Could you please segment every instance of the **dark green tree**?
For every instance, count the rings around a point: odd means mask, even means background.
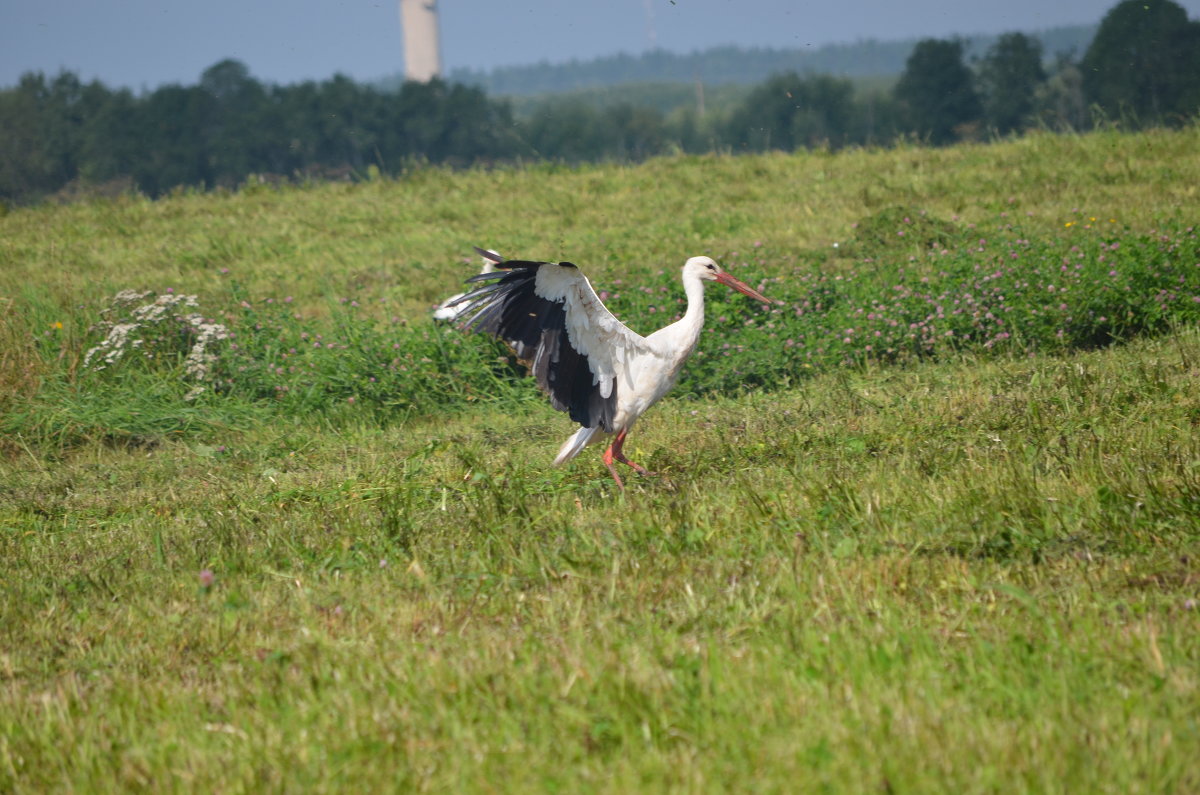
[[[589,104],[573,99],[545,102],[537,107],[528,121],[522,126],[524,139],[536,157],[552,160],[562,160],[570,163],[603,159],[609,154],[614,132],[599,112]]]
[[[49,170],[46,155],[42,149],[43,133],[45,126],[42,103],[46,90],[44,75],[28,73],[21,76],[18,86],[0,91],[0,198],[14,200],[35,196],[45,192],[52,187],[48,174]]]
[[[110,91],[96,83],[97,98],[84,126],[81,147],[80,177],[86,184],[131,183],[138,161],[143,154],[141,149],[142,137],[135,125],[140,117],[139,100],[128,90]]]
[[[1170,0],[1125,0],[1112,8],[1104,18],[1081,63],[1084,97],[1112,117],[1121,117],[1134,124],[1150,124],[1162,121],[1179,121],[1195,115],[1200,97],[1200,23],[1188,21],[1185,9]]]
[[[1060,55],[1049,77],[1039,88],[1036,99],[1036,108],[1037,118],[1040,123],[1051,129],[1062,131],[1078,131],[1086,129],[1090,123],[1082,87],[1082,75],[1078,65],[1068,55]]]
[[[950,143],[962,137],[981,120],[982,106],[974,84],[974,78],[963,58],[963,42],[956,40],[925,39],[917,43],[895,88],[895,98],[904,105],[909,128],[935,145]]]
[[[41,115],[43,126],[41,146],[47,171],[46,178],[56,187],[70,182],[78,177],[79,169],[80,140],[84,122],[89,110],[84,103],[84,86],[75,74],[63,71],[47,84],[41,105]]]
[[[700,153],[713,151],[719,147],[722,133],[718,123],[713,123],[714,114],[701,115],[695,106],[685,105],[669,112],[664,119],[664,132],[668,142],[667,146],[676,150],[689,153]]]
[[[49,194],[79,180],[84,164],[84,146],[89,122],[106,100],[108,93],[100,83],[83,84],[75,74],[64,71],[49,80],[41,73],[25,73],[15,88],[0,91],[0,196],[34,198]]]
[[[1020,33],[1008,33],[999,37],[980,62],[978,82],[983,105],[984,119],[988,127],[1001,134],[1006,134],[1023,128],[1031,121],[1034,115],[1039,87],[1046,81],[1046,74],[1042,64],[1042,47],[1040,41]]]
[[[375,141],[370,128],[377,111],[372,105],[373,94],[344,75],[339,74],[319,85],[316,106],[316,117],[309,116],[310,132],[315,134],[315,164],[325,170],[347,170],[361,172],[376,161],[373,152]]]
[[[250,75],[248,68],[239,61],[226,58],[202,72],[199,88],[211,97],[211,115],[206,121],[203,131],[208,160],[207,169],[216,185],[234,186],[242,182],[248,174],[263,171],[275,172],[282,161],[273,156],[284,142],[279,129],[279,121],[273,113],[266,89]]]
[[[753,90],[742,105],[730,117],[726,138],[734,147],[760,151],[770,149],[793,150],[797,148],[827,145],[838,147],[849,143],[849,132],[854,115],[853,86],[849,80],[823,75],[802,77],[793,72],[774,76]]]
[[[206,91],[196,86],[167,85],[159,88],[138,104],[137,113],[129,132],[140,153],[133,164],[133,178],[138,187],[152,196],[157,196],[176,186],[212,187],[214,183],[205,133],[205,128],[213,116],[214,97]]]
[[[666,147],[667,137],[663,114],[655,109],[626,103],[621,103],[603,111],[607,124],[613,131],[615,137],[610,143],[610,156],[622,161],[638,161],[662,153]]]
[[[388,103],[386,111],[392,120],[384,128],[398,131],[402,139],[398,147],[388,147],[398,156],[423,158],[433,162],[462,166],[478,161],[488,161],[513,156],[519,148],[508,103],[490,101],[482,89],[438,80],[425,82],[406,81],[395,100],[378,95]]]

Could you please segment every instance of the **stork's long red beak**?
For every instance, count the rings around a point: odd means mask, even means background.
[[[769,304],[772,302],[760,293],[725,271],[721,271],[716,277],[717,281],[764,303]]]

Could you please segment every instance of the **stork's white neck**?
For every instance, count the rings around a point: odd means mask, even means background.
[[[689,328],[694,328],[694,334],[697,339],[704,322],[704,285],[703,280],[691,273],[684,273],[683,281],[687,302],[687,310],[680,323],[687,324]]]
[[[689,355],[697,343],[704,321],[704,283],[699,277],[685,272],[683,276],[683,284],[687,300],[687,309],[680,320],[661,329],[652,336],[663,344],[662,353],[670,358],[677,358],[680,363]]]

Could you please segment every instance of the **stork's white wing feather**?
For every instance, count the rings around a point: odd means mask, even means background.
[[[578,268],[548,263],[539,268],[536,276],[535,293],[550,301],[561,301],[564,305],[566,329],[571,345],[587,358],[603,397],[609,397],[615,379],[625,379],[627,386],[633,386],[628,380],[629,370],[625,365],[628,360],[636,356],[659,355],[656,349],[643,337],[626,326],[607,309],[586,278]]]

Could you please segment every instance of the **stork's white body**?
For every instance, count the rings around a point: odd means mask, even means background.
[[[687,310],[681,319],[642,338],[622,325],[624,330],[638,341],[634,344],[621,345],[613,350],[624,349],[624,356],[614,360],[614,379],[622,388],[618,390],[617,404],[613,431],[604,432],[598,426],[582,427],[564,443],[553,463],[560,465],[575,457],[584,447],[622,431],[628,433],[641,415],[670,391],[677,381],[683,366],[697,345],[704,321],[703,282],[694,273],[690,279],[685,268],[683,281],[687,298]],[[591,335],[599,342],[602,335],[591,330],[596,311],[573,313],[587,319],[571,337]],[[588,304],[582,299],[578,305],[584,308]]]

